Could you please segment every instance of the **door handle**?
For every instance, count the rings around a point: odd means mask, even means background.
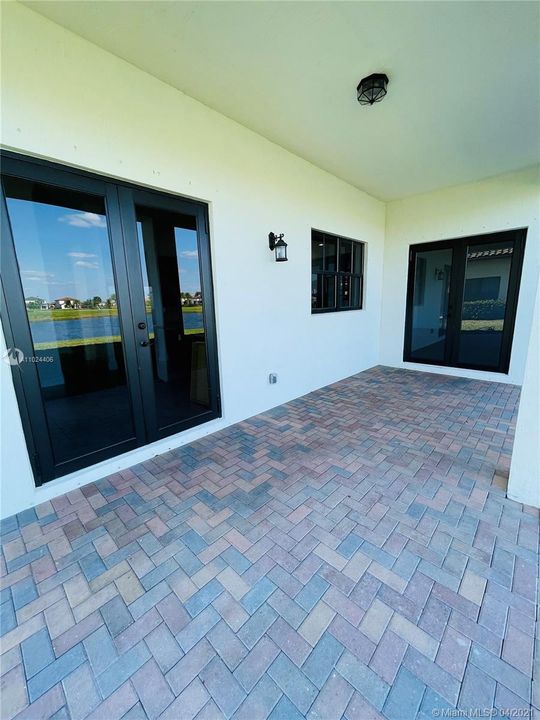
[[[140,346],[143,347],[147,347],[149,345],[149,341],[147,340],[142,340],[144,341],[140,341]]]
[[[142,330],[146,329],[147,326],[145,322],[139,322],[138,324],[138,328]]]

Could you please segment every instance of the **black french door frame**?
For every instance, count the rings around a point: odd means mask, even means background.
[[[156,418],[156,401],[152,376],[151,356],[149,350],[147,329],[139,326],[146,323],[145,302],[142,271],[138,246],[136,242],[125,243],[125,254],[134,330],[136,335],[136,349],[138,366],[141,377],[142,400],[149,442],[171,435],[220,416],[220,401],[212,275],[208,227],[208,219],[206,206],[179,198],[128,186],[119,186],[118,190],[120,207],[120,213],[124,236],[128,238],[137,238],[135,205],[149,206],[154,209],[194,216],[196,221],[201,281],[201,290],[204,298],[203,315],[208,357],[208,383],[210,391],[210,407],[197,415],[160,429]]]
[[[403,361],[440,366],[482,370],[507,374],[509,370],[526,238],[527,228],[518,229],[410,245],[409,250],[408,281],[407,287]],[[514,248],[510,271],[500,350],[499,363],[497,367],[480,364],[464,363],[459,361],[459,349],[462,307],[464,290],[468,246],[510,241],[514,241]],[[416,257],[418,253],[439,250],[452,250],[452,262],[450,276],[445,348],[443,361],[413,356],[411,349],[412,337]]]
[[[130,398],[134,427],[133,436],[120,442],[63,462],[55,462],[36,362],[11,366],[15,392],[36,486],[127,452],[221,416],[221,407],[210,245],[208,226],[208,207],[204,203],[109,178],[67,166],[2,150],[0,154],[1,176],[14,177],[102,197],[105,203],[110,250],[119,310],[118,314],[122,343],[128,393]],[[207,411],[159,432],[151,411],[153,401],[149,353],[143,354],[137,324],[144,317],[144,294],[135,225],[134,203],[129,207],[130,196],[133,203],[141,197],[150,205],[193,215],[197,218],[197,231],[203,299],[203,318],[207,347],[210,406]],[[0,283],[1,319],[7,346],[20,349],[26,357],[34,357],[34,348],[3,185],[0,194],[1,235],[0,252]]]

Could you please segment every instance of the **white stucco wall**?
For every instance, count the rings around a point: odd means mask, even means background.
[[[532,321],[540,260],[540,169],[536,167],[479,182],[459,186],[394,202],[387,204],[380,356],[381,364],[440,373],[521,384],[523,379]],[[504,374],[434,366],[403,362],[403,350],[408,264],[408,249],[411,244],[475,235],[524,227],[528,227],[521,285],[509,373]]]
[[[508,497],[522,503],[536,507],[540,507],[540,286],[536,294],[536,302],[534,314],[533,326],[528,349],[525,373],[522,389],[508,486]]]
[[[385,213],[385,205],[206,107],[16,3],[3,3],[2,72],[2,143],[4,147],[209,202],[223,413],[222,419],[35,489],[8,365],[2,364],[2,393],[1,514],[5,516],[239,420],[367,368],[378,363]],[[312,226],[367,242],[365,310],[311,316],[311,230]],[[266,244],[269,231],[284,232],[289,246],[289,263],[276,264]],[[268,385],[268,373],[278,372],[278,384]]]

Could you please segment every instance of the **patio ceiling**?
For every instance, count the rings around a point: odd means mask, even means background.
[[[537,54],[540,37],[539,5],[531,2],[144,2],[54,1],[24,2],[27,6],[284,147],[381,199],[394,199],[512,171],[540,161],[540,67]],[[371,108],[358,106],[354,91],[360,78],[375,71],[385,71],[390,77],[389,93],[384,102]]]

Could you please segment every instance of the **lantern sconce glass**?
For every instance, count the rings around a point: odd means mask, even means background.
[[[283,262],[288,260],[287,255],[287,243],[283,239],[284,233],[277,235],[272,232],[268,235],[269,241],[269,246],[270,250],[275,252],[275,258],[276,262]]]
[[[373,105],[373,104],[381,101],[387,94],[387,86],[389,81],[387,75],[382,73],[375,73],[363,78],[357,86],[357,96],[358,102],[362,105]]]

